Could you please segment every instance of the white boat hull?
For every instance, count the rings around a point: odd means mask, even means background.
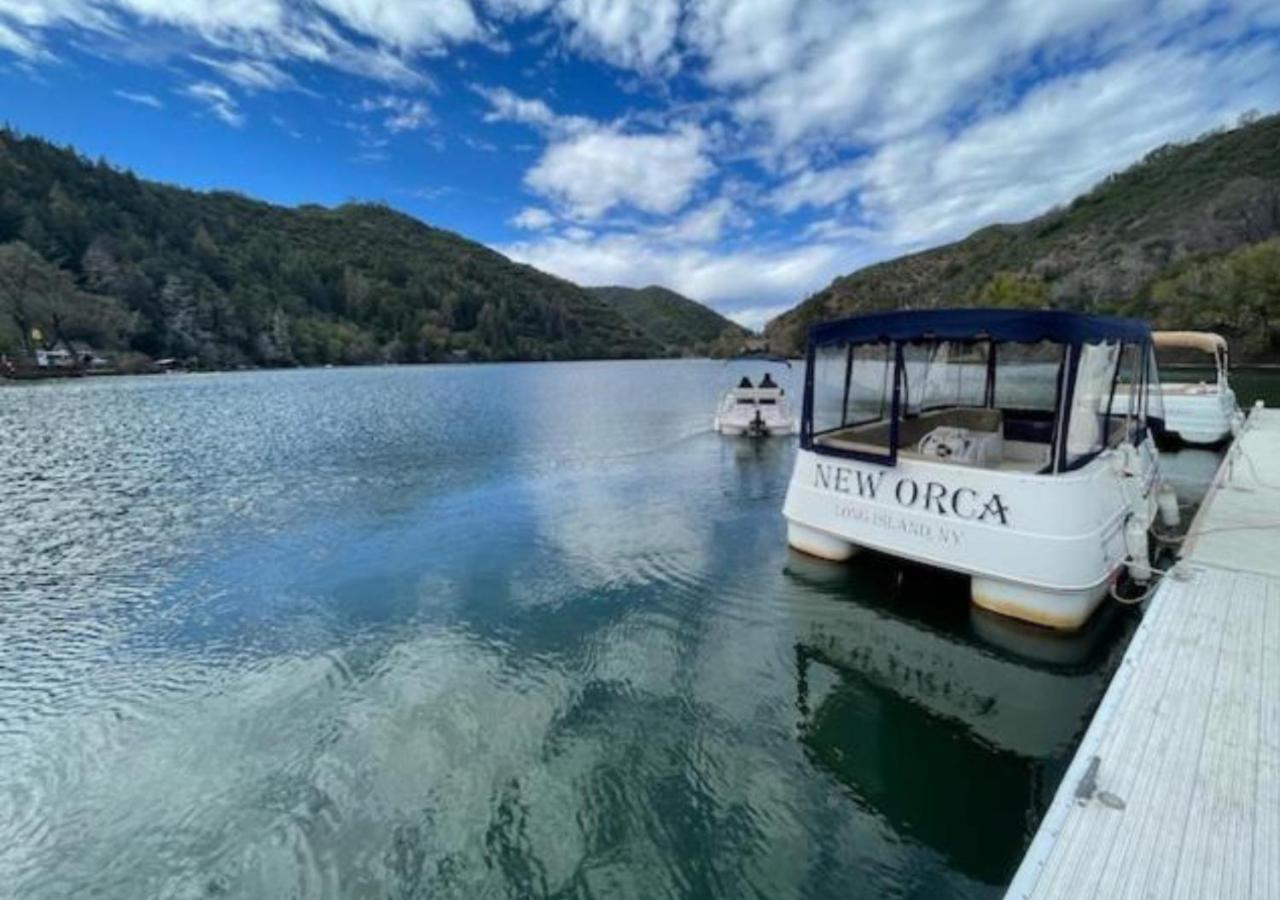
[[[1197,446],[1214,446],[1230,439],[1241,418],[1234,393],[1231,389],[1207,384],[1162,384],[1166,429],[1184,443]]]
[[[781,422],[765,423],[763,427],[755,426],[750,422],[723,420],[717,417],[714,423],[715,430],[722,434],[732,436],[782,436],[798,433],[794,422],[785,421]]]
[[[972,602],[995,612],[1058,629],[1078,629],[1105,597],[1126,562],[1125,523],[1133,515],[1145,529],[1155,516],[1156,456],[1150,439],[1127,455],[1118,450],[1107,450],[1078,471],[1050,476],[964,467],[915,458],[900,458],[892,468],[800,450],[784,507],[790,545],[800,551],[831,560],[847,559],[862,547],[972,576]]]
[[[798,422],[784,393],[779,388],[734,388],[725,393],[713,423],[715,430],[724,435],[761,437],[790,435],[798,433]]]

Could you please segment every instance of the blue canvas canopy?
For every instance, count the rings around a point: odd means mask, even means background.
[[[1152,339],[1149,324],[1136,319],[1092,315],[1063,311],[1038,311],[995,309],[939,309],[935,310],[901,311],[869,314],[815,325],[810,332],[810,342],[820,344],[847,341],[852,343],[924,340],[984,341],[989,340],[1028,343],[1047,341],[1066,344],[1091,343],[1110,340],[1146,344]]]

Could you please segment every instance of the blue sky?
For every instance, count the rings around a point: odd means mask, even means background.
[[[958,238],[987,223],[1023,219],[1060,203],[1161,144],[1234,123],[1244,112],[1280,110],[1280,2],[1201,3],[1194,0],[916,0],[308,0],[0,0],[0,119],[163,181],[202,188],[229,188],[285,204],[377,199],[582,284],[667,284],[755,327],[845,272],[874,261]]]

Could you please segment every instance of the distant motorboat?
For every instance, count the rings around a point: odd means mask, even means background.
[[[1243,422],[1243,416],[1229,382],[1229,353],[1226,339],[1216,333],[1184,331],[1159,331],[1152,334],[1156,349],[1177,349],[1198,351],[1212,358],[1215,371],[1214,382],[1164,382],[1162,386],[1165,414],[1165,431],[1168,436],[1188,445],[1215,446],[1231,438]]]
[[[751,368],[758,368],[761,361],[782,365],[789,371],[791,364],[786,358],[755,355],[745,355],[726,360],[733,382],[723,395],[714,419],[714,429],[722,434],[736,436],[763,437],[795,434],[798,430],[798,419],[786,395],[785,389],[773,379],[772,374],[766,371],[758,383],[753,383],[744,363],[748,361],[757,364]]]
[[[1152,578],[1148,534],[1158,510],[1166,526],[1177,521],[1176,497],[1160,477],[1153,433],[1163,427],[1163,410],[1150,329],[1141,321],[1055,311],[935,310],[871,315],[818,325],[810,333],[799,451],[784,507],[790,546],[812,555],[842,561],[863,547],[969,575],[973,603],[996,612],[1059,629],[1080,628],[1125,571],[1139,584]]]

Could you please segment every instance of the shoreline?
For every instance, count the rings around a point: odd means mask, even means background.
[[[415,362],[409,363],[379,362],[286,366],[271,366],[221,369],[217,368],[177,369],[145,371],[85,371],[50,374],[24,372],[17,376],[0,373],[0,384],[43,383],[98,378],[169,376],[306,371],[343,369],[440,367],[459,368],[480,366],[554,364],[602,362],[663,362],[688,361],[721,362],[725,358],[705,356],[684,357],[600,357],[550,360],[496,360]],[[1280,372],[1280,362],[1259,362],[1233,365],[1232,372]],[[1160,367],[1163,372],[1193,371],[1202,370],[1207,367],[1194,364],[1173,364]],[[804,363],[804,357],[794,357],[793,362]]]
[[[544,360],[493,360],[414,362],[410,363],[380,362],[234,368],[205,368],[146,371],[88,371],[53,374],[23,374],[16,376],[0,374],[0,383],[38,383],[98,378],[172,376],[211,374],[240,374],[274,372],[314,371],[332,369],[355,369],[436,367],[460,368],[484,366],[588,363],[611,362],[667,362],[690,361],[721,362],[725,358],[702,356],[684,357],[599,357]]]

